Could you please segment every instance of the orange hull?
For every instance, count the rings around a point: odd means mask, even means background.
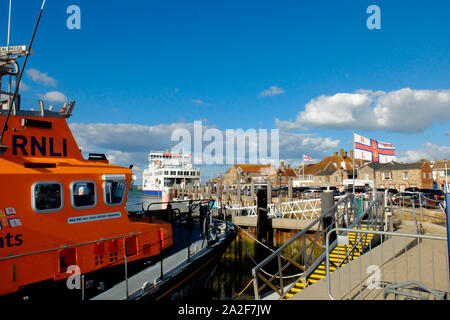
[[[70,266],[76,266],[82,274],[113,266],[123,263],[127,245],[129,262],[150,257],[159,254],[161,249],[161,230],[163,230],[163,249],[173,245],[171,224],[165,222],[143,223],[130,221],[125,206],[127,196],[132,177],[131,169],[111,165],[105,160],[85,160],[82,155],[75,141],[64,117],[39,117],[13,116],[9,119],[8,127],[2,143],[9,147],[0,159],[0,295],[12,293],[24,286],[48,279],[59,280],[67,278],[74,274]],[[50,203],[61,203],[57,209],[45,210],[38,202],[40,194],[40,184],[44,187],[53,186],[61,199],[52,199]],[[73,189],[77,182],[87,182],[92,189],[90,198],[94,203],[87,206],[77,206],[74,201],[80,195],[75,195]],[[110,188],[116,181],[124,181],[126,185],[121,202],[108,203],[112,193]],[[23,119],[33,120],[39,122],[26,124]],[[4,124],[5,116],[0,114],[0,123]]]

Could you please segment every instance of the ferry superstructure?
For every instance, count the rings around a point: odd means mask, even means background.
[[[148,168],[143,171],[143,193],[146,194],[156,196],[161,196],[164,187],[170,188],[179,183],[182,186],[193,183],[195,184],[200,183],[201,176],[200,169],[192,166],[192,154],[177,153],[173,153],[162,151],[151,151],[148,156],[149,164]]]

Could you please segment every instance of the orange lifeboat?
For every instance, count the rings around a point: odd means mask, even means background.
[[[133,221],[129,219],[125,205],[132,178],[132,169],[113,165],[102,155],[93,155],[85,160],[66,121],[73,111],[75,102],[67,103],[60,112],[44,110],[42,102],[39,111],[21,110],[18,99],[7,122],[8,109],[0,103],[0,126],[7,125],[1,142],[0,172],[0,295],[13,295],[27,288],[46,283],[66,283],[68,278],[78,273],[82,275],[110,269],[124,264],[125,260],[130,263],[148,260],[173,245],[171,223],[152,219],[151,223]],[[6,62],[2,65],[0,56],[0,76],[3,76],[1,66],[5,71]]]

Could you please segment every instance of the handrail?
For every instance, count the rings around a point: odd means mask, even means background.
[[[281,296],[285,295],[282,277],[282,271],[292,264],[304,270],[302,271],[308,270],[307,266],[313,255],[315,246],[318,240],[318,234],[317,232],[311,245],[305,246],[305,239],[303,236],[303,248],[282,267],[281,265],[280,258],[284,250],[304,235],[316,225],[319,224],[317,230],[320,230],[320,226],[323,224],[324,218],[330,215],[330,213],[336,212],[342,204],[353,204],[353,194],[348,194],[342,198],[335,204],[310,223],[307,227],[298,233],[265,259],[252,269],[252,274],[254,279],[253,284],[254,282],[255,300],[260,298],[259,292],[267,285],[274,289]],[[271,283],[275,276],[268,280],[257,273],[266,265],[275,258],[278,258],[279,271],[277,273],[280,279],[280,291],[277,290],[275,286]],[[304,266],[300,266],[297,262],[293,261],[298,258],[303,253],[303,262]],[[260,289],[258,285],[258,277],[260,277],[265,283]],[[312,249],[308,257],[306,258],[307,254],[306,249],[308,249],[312,245]],[[345,205],[344,212],[347,207]],[[331,225],[336,221],[332,221]],[[340,218],[344,216],[345,215],[341,215]]]
[[[437,240],[447,240],[447,236],[439,236],[431,235],[415,234],[403,233],[386,231],[372,230],[358,229],[337,227],[329,230],[326,236],[326,256],[327,260],[326,265],[327,293],[331,300],[335,300],[331,292],[330,270],[329,267],[329,254],[330,250],[329,237],[332,232],[339,232],[337,231],[345,232],[349,232],[362,233],[366,235],[372,234],[376,235],[385,236],[392,236],[401,237],[422,239]]]
[[[41,253],[45,253],[59,250],[81,246],[95,243],[108,241],[118,239],[124,238],[130,236],[134,236],[143,234],[142,232],[138,233],[136,233],[132,232],[132,233],[115,237],[107,238],[102,238],[98,240],[96,240],[70,245],[63,245],[59,247],[55,248],[41,250],[22,254],[14,255],[10,255],[6,257],[0,257],[0,261],[27,256]]]
[[[260,299],[260,291],[269,285],[282,299],[298,281],[303,281],[304,284],[307,279],[326,258],[327,253],[324,247],[325,243],[319,247],[318,241],[321,234],[324,242],[326,234],[330,228],[337,227],[350,227],[361,226],[361,222],[367,219],[368,227],[371,228],[377,227],[384,222],[384,205],[382,196],[377,196],[364,211],[359,217],[356,217],[355,206],[355,196],[352,194],[348,194],[322,214],[273,253],[252,269],[253,280],[255,295],[255,299]],[[283,278],[282,273],[289,265],[294,265],[302,269],[303,273],[297,280],[285,287],[282,280]],[[297,241],[303,236],[302,240],[303,244],[298,253],[291,257],[285,265],[281,267],[280,258],[286,249],[296,241]],[[277,277],[266,279],[261,273],[261,269],[276,258],[278,258],[278,268]],[[304,236],[316,225],[314,237],[307,245]],[[280,278],[280,284],[278,288],[271,282],[276,278]],[[258,284],[258,278],[265,282],[260,288]],[[338,244],[336,239],[331,245],[333,248]],[[318,257],[314,256],[319,249],[321,252]],[[295,259],[303,259],[300,265]],[[356,246],[349,253],[354,254]],[[328,217],[327,226],[324,220]]]

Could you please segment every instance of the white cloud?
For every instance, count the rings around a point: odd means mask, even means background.
[[[405,162],[414,162],[423,159],[433,160],[435,156],[437,159],[450,158],[450,146],[439,146],[430,142],[427,142],[423,144],[422,148],[413,150],[409,150],[405,152],[399,154],[398,160]]]
[[[204,103],[203,100],[199,99],[191,99],[190,101],[193,103],[199,104],[203,104]]]
[[[265,90],[260,93],[261,96],[272,96],[282,94],[286,93],[285,92],[283,89],[276,86],[271,86],[269,89]]]
[[[83,146],[88,147],[99,147],[108,150],[113,150],[125,152],[149,152],[152,150],[166,150],[171,148],[170,138],[173,131],[180,128],[185,128],[191,131],[194,124],[179,123],[165,124],[161,124],[154,126],[150,126],[130,124],[91,123],[93,124],[72,123],[70,126],[78,143]]]
[[[372,130],[387,130],[393,132],[401,132],[405,133],[420,132],[433,126],[435,122],[446,123],[450,118],[450,90],[413,90],[408,88],[389,92],[366,90],[360,90],[355,93],[340,93],[330,96],[323,95],[313,99],[305,105],[305,110],[299,113],[295,122],[279,121],[285,128],[289,126],[300,128],[306,126],[311,126],[320,128],[344,130],[349,129]]]
[[[153,150],[169,150],[179,142],[171,142],[172,133],[177,129],[186,129],[194,137],[193,131],[194,123],[181,123],[162,124],[151,126],[127,124],[93,123],[89,124],[77,123],[70,124],[74,137],[85,156],[89,153],[105,153],[111,163],[127,167],[133,163],[135,173],[141,180],[142,168],[148,167],[147,154]],[[315,158],[321,158],[338,148],[340,141],[314,134],[297,133],[284,129],[280,129],[279,156],[283,159],[297,159],[301,161],[302,154],[307,154]],[[205,170],[219,170],[223,165],[210,166],[204,165]],[[210,145],[210,141],[202,141],[203,150]],[[203,134],[213,126],[203,125]],[[249,157],[248,151],[252,149],[247,145],[246,157]],[[225,131],[218,131],[223,135],[225,143]],[[239,157],[235,148],[235,157]],[[272,148],[268,146],[268,150],[270,153]],[[237,139],[242,139],[240,134]],[[190,147],[194,147],[193,141]],[[225,145],[222,151],[226,151]],[[215,174],[218,176],[219,171]]]
[[[43,100],[51,102],[67,102],[68,100],[66,96],[62,93],[58,91],[50,91],[52,92],[48,92],[45,94],[40,96]]]
[[[306,154],[315,158],[321,158],[329,154],[333,150],[338,148],[340,144],[340,140],[334,140],[328,137],[322,137],[315,134],[296,133],[289,130],[280,129],[280,150],[280,158],[285,158],[301,160],[303,154]]]
[[[29,76],[34,82],[42,84],[49,86],[56,87],[57,83],[56,79],[53,78],[49,76],[48,77],[48,73],[44,73],[36,69],[31,68],[26,71],[27,76]]]
[[[20,91],[23,92],[29,91],[30,87],[22,80],[21,79],[20,86]],[[16,85],[16,81],[14,80],[12,80],[12,89],[14,92]]]

